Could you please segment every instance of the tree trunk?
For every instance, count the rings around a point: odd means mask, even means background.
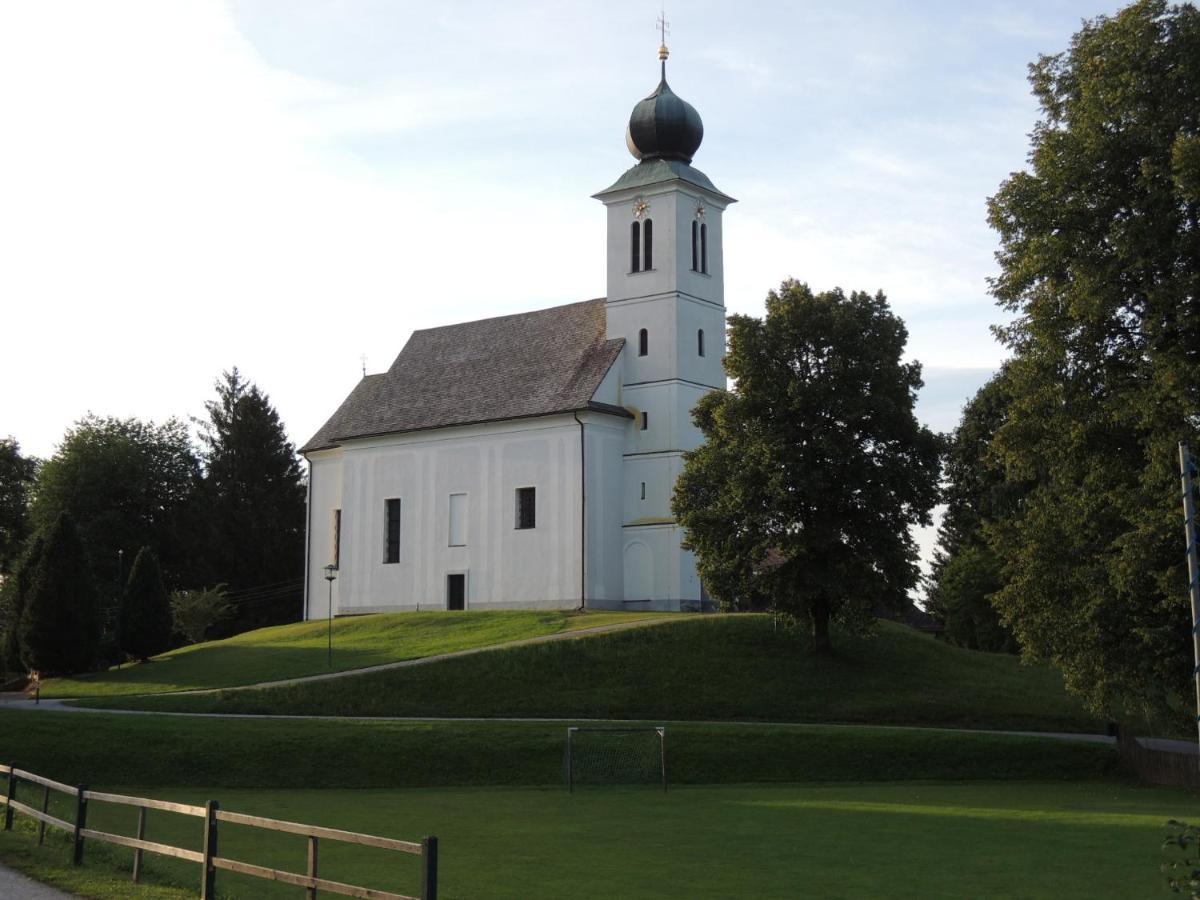
[[[827,601],[819,600],[813,603],[810,610],[812,625],[813,649],[815,654],[819,656],[828,656],[832,654],[832,646],[830,636],[830,607]]]

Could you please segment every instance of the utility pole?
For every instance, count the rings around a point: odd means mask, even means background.
[[[1193,479],[1196,469],[1187,445],[1181,441],[1179,448],[1183,508],[1184,512],[1187,559],[1191,611],[1193,627],[1194,669],[1193,675],[1196,688],[1198,737],[1200,737],[1200,559],[1198,561],[1195,493]]]

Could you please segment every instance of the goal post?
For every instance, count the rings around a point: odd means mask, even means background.
[[[564,767],[565,780],[570,794],[580,785],[660,785],[665,793],[668,788],[665,740],[666,732],[665,726],[606,727],[602,726],[569,726],[567,730]]]

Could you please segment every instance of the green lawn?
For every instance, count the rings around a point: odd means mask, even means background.
[[[599,635],[580,641],[524,647],[440,662],[432,665],[273,689],[223,692],[200,696],[131,698],[95,704],[140,709],[244,713],[359,716],[584,717],[645,719],[744,720],[920,725],[1026,730],[1103,731],[1105,727],[1065,693],[1060,676],[1046,665],[1025,665],[1011,655],[981,653],[943,644],[903,626],[881,621],[875,638],[836,635],[837,654],[831,659],[813,658],[806,635],[775,631],[770,615],[683,617],[669,626]]]
[[[194,645],[169,652],[144,664],[130,665],[89,676],[46,680],[41,690],[44,697],[101,697],[235,686],[327,672],[327,621],[312,621],[256,630],[224,640]],[[333,620],[333,671],[341,671],[619,622],[658,618],[662,614],[517,610],[512,611],[395,613],[343,618]]]
[[[727,786],[682,788],[666,794],[634,789],[591,790],[571,796],[560,790],[478,788],[351,791],[158,790],[156,796],[195,802],[219,794],[223,808],[410,839],[434,832],[441,839],[441,896],[445,898],[765,898],[980,898],[1119,898],[1167,896],[1158,868],[1164,823],[1169,817],[1197,818],[1197,801],[1183,792],[1144,789],[1113,783],[1048,784],[1006,783]],[[121,877],[128,872],[128,851],[99,852],[89,844],[83,876],[67,867],[68,847],[61,840],[39,850],[28,832],[0,835],[0,860],[46,877],[62,874],[93,897],[135,897]],[[414,858],[322,842],[321,871],[331,877],[411,894],[418,888]],[[221,825],[221,854],[300,872],[305,861],[304,839]],[[183,887],[154,897],[194,897],[198,867],[156,857],[147,868],[154,883]],[[219,872],[218,892],[228,897],[289,898],[299,890]],[[152,813],[147,837],[199,847],[199,821]],[[88,815],[98,826],[131,833],[132,812],[96,804]]]

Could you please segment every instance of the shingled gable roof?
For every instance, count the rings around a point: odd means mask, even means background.
[[[607,340],[605,301],[601,298],[525,313],[415,331],[387,372],[364,377],[325,425],[300,449],[304,453],[333,447],[348,439],[592,409],[629,418],[625,408],[593,402],[591,398],[619,354],[624,340]]]

